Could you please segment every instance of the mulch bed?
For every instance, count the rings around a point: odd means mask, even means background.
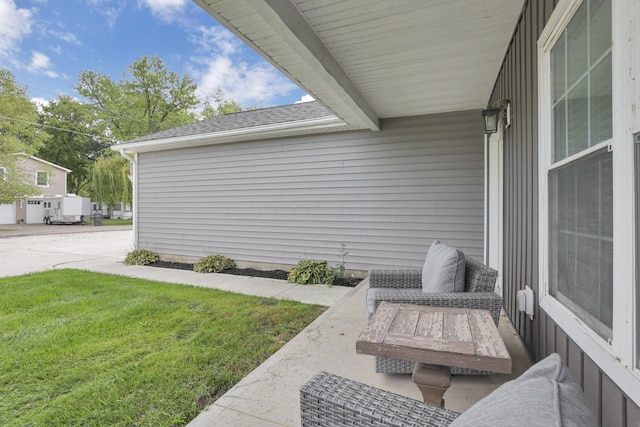
[[[275,279],[280,280],[287,280],[288,272],[281,270],[268,270],[266,271],[249,268],[240,269],[239,267],[222,271],[223,274],[228,274]],[[158,261],[150,264],[146,266],[178,269],[183,270],[193,271],[193,264],[189,263]],[[337,278],[332,285],[350,287],[354,287],[362,281],[362,279],[346,278]]]

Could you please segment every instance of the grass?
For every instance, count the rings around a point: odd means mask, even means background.
[[[113,219],[105,218],[101,221],[103,225],[132,225],[133,221],[132,219]],[[94,222],[92,218],[88,223],[92,225],[94,224]]]
[[[190,421],[205,407],[245,376],[319,315],[325,308],[288,301],[280,301],[219,291],[74,270],[57,270],[36,274],[0,279],[0,412],[0,426],[180,426]]]

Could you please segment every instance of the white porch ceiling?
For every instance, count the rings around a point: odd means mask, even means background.
[[[193,0],[344,121],[356,128],[379,129],[378,119],[485,108],[508,45],[525,0],[208,0]]]

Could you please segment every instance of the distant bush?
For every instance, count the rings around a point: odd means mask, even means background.
[[[149,250],[143,249],[138,249],[140,250],[135,250],[127,254],[124,263],[127,265],[145,265],[159,261],[159,256],[155,253]]]
[[[194,265],[194,271],[201,273],[218,273],[228,269],[234,268],[236,266],[235,262],[231,259],[222,255],[217,254],[206,257],[199,259]]]
[[[298,264],[291,269],[288,276],[288,283],[309,284],[323,284],[332,285],[337,276],[337,274],[332,268],[328,266],[327,261],[322,261],[318,262],[310,260],[301,260]]]

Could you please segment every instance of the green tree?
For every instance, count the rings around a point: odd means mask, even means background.
[[[89,195],[91,184],[93,163],[105,152],[112,143],[110,139],[98,137],[103,124],[97,121],[89,106],[68,96],[61,96],[42,108],[40,116],[40,123],[47,126],[43,129],[50,135],[50,139],[38,151],[38,156],[53,163],[63,166],[72,170],[67,179],[68,191],[85,196]]]
[[[210,118],[242,111],[241,106],[236,101],[229,99],[225,99],[223,89],[218,89],[215,94],[215,95],[207,97],[204,102],[204,107],[200,117],[204,118]]]
[[[31,184],[32,180],[25,177],[17,153],[34,154],[49,136],[36,125],[38,118],[36,106],[30,102],[26,90],[17,86],[13,74],[5,69],[0,69],[0,190],[0,203],[10,203],[17,199],[26,195],[32,195],[41,193],[36,186]]]
[[[130,163],[124,158],[116,154],[103,156],[96,161],[93,168],[92,193],[93,200],[101,204],[106,203],[111,211],[117,205],[121,203],[132,205],[132,200],[133,196],[132,189],[132,183],[129,178],[130,170]]]
[[[92,102],[97,115],[105,124],[115,139],[128,140],[187,124],[196,120],[194,109],[200,102],[195,93],[197,85],[189,76],[181,76],[168,70],[163,60],[157,57],[143,56],[128,67],[121,80],[115,83],[109,76],[85,69],[81,74],[76,88],[80,94]]]

